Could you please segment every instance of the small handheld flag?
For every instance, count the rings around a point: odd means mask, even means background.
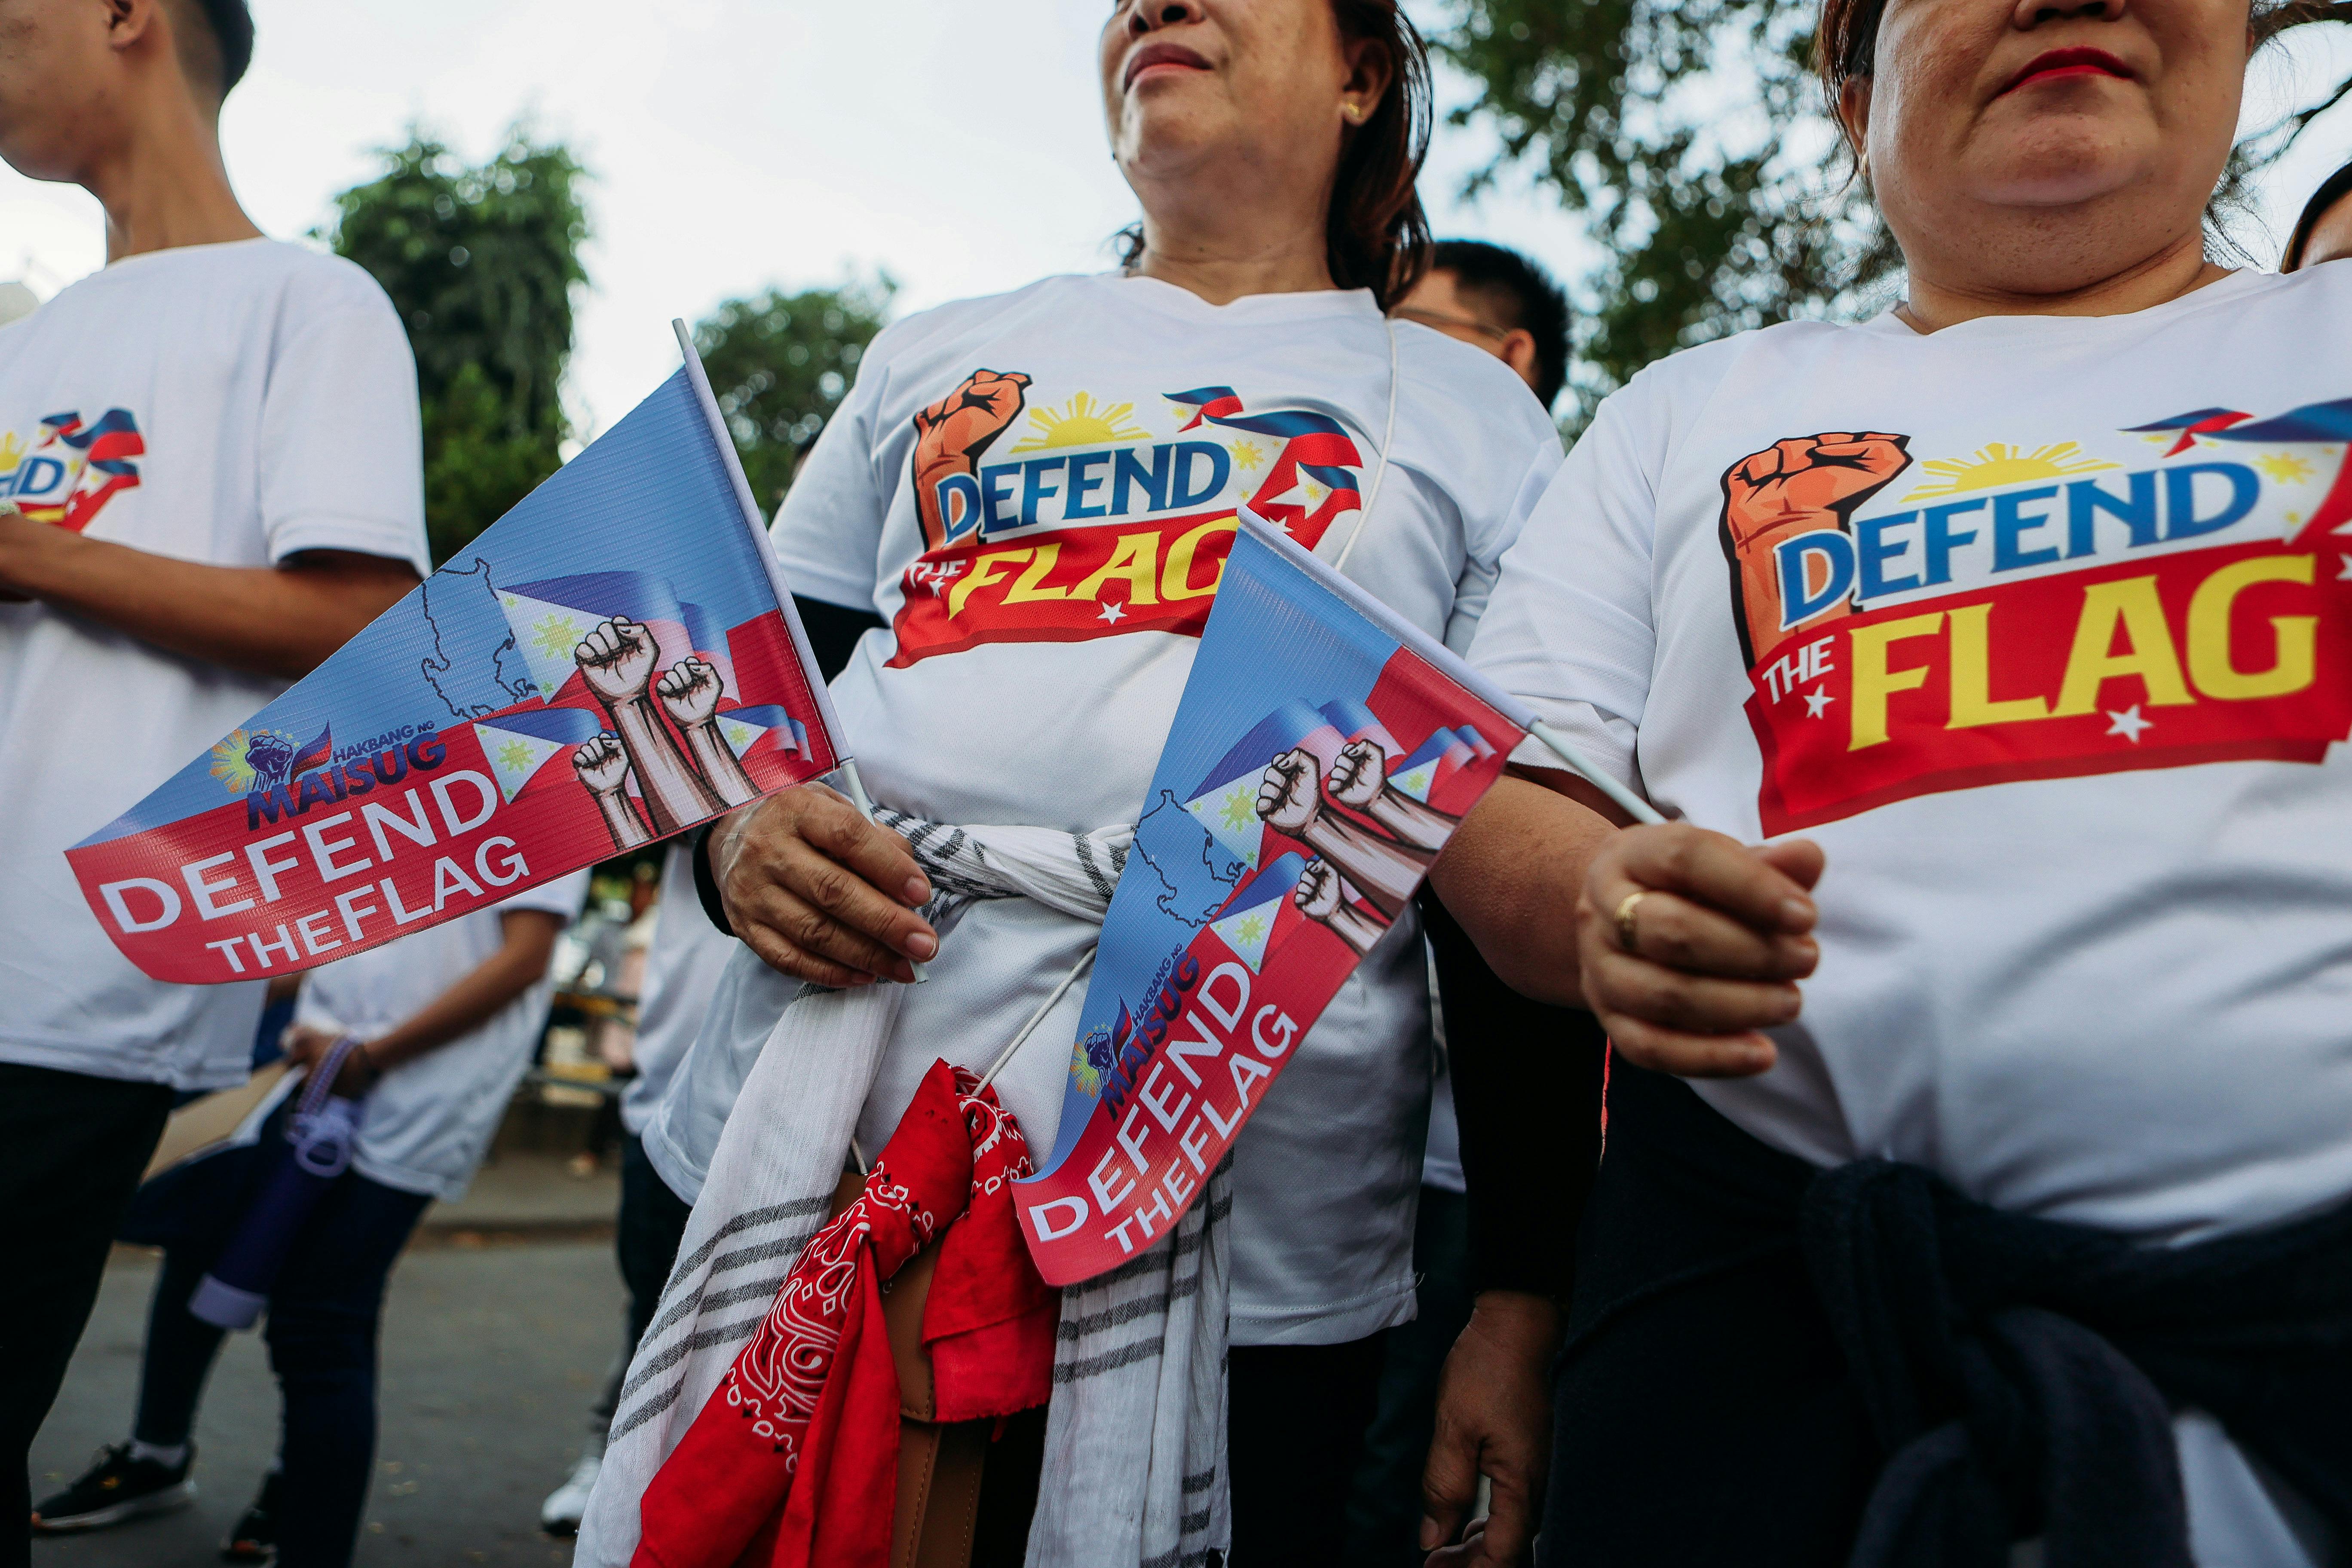
[[[118,819],[67,852],[92,911],[124,954],[156,980],[213,984],[308,969],[474,910],[632,847],[660,839],[787,786],[854,766],[706,376],[681,323],[685,365],[621,421],[323,664]]]
[[[1024,1236],[1045,1279],[1062,1286],[1095,1277],[1143,1250],[1175,1226],[1348,975],[1400,918],[1456,826],[1484,795],[1535,722],[1531,711],[1247,510],[1108,912],[1075,1045],[1056,1146],[1042,1174],[1015,1185]]]

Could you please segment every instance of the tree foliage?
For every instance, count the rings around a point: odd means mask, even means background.
[[[696,326],[694,338],[743,462],[754,497],[772,514],[789,485],[798,462],[849,388],[864,350],[884,325],[896,285],[887,275],[788,294],[773,288],[753,298],[727,300]]]
[[[560,398],[562,374],[573,344],[572,290],[586,279],[578,255],[589,231],[579,192],[584,171],[562,143],[536,142],[519,125],[496,154],[478,166],[453,158],[445,144],[414,129],[405,146],[386,150],[381,176],[341,194],[325,236],[336,250],[367,268],[389,293],[407,330],[417,363],[424,426],[427,530],[436,561],[446,559],[556,469],[569,428]]]
[[[1512,169],[1527,171],[1587,219],[1603,258],[1575,285],[1580,315],[1574,378],[1580,424],[1601,397],[1643,366],[1676,349],[1785,319],[1857,313],[1882,296],[1901,264],[1858,184],[1851,182],[1811,65],[1811,35],[1816,6],[1773,0],[1445,0],[1436,49],[1469,77],[1475,92],[1453,119],[1488,126],[1502,143],[1497,162],[1472,181],[1474,191]],[[2352,94],[2349,79],[2297,117],[2249,140],[2236,166],[2239,174],[2276,158],[2318,111]],[[2348,0],[2301,0],[2287,24],[2352,19]]]

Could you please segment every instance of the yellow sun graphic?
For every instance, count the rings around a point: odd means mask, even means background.
[[[1042,407],[1030,410],[1031,432],[1009,450],[1013,454],[1068,447],[1106,445],[1150,439],[1150,433],[1132,424],[1133,406],[1129,402],[1106,405],[1081,390],[1061,410]]]
[[[1254,944],[1265,935],[1266,930],[1263,916],[1254,913],[1244,918],[1235,928],[1235,935],[1243,944]]]
[[[2117,464],[2084,457],[2075,442],[2063,442],[2042,446],[2029,452],[2003,443],[1990,443],[1969,460],[1932,459],[1921,464],[1922,470],[1934,478],[1902,498],[1906,501],[1993,489],[2041,479],[2054,479],[2117,468]]]
[[[1257,446],[1248,441],[1237,441],[1231,447],[1231,454],[1235,467],[1243,472],[1251,472],[1255,470],[1263,461],[1263,454]]]
[[[2309,479],[2315,472],[2312,465],[2305,459],[2291,453],[2283,452],[2265,455],[2256,459],[2255,466],[2274,480],[2284,483],[2301,483]]]
[[[0,475],[14,471],[19,464],[26,449],[14,435],[0,431]]]
[[[210,773],[231,794],[243,794],[248,791],[256,777],[256,772],[247,758],[251,737],[247,731],[239,728],[214,746],[211,752]]]
[[[528,769],[533,761],[533,749],[527,743],[519,740],[509,740],[500,746],[499,753],[499,764],[508,772],[517,772]]]
[[[543,616],[533,626],[530,636],[534,644],[546,658],[553,658],[572,650],[584,635],[580,624],[570,616],[551,614]]]

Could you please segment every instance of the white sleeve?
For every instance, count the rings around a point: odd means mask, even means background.
[[[1655,537],[1655,461],[1650,448],[1663,447],[1663,430],[1645,429],[1643,387],[1637,385],[1611,397],[1554,476],[1508,553],[1469,656],[1474,666],[1529,704],[1616,778],[1637,790],[1636,737],[1647,700],[1654,657],[1652,565]],[[1559,767],[1553,754],[1529,742],[1514,759],[1537,766]]]
[[[1527,466],[1503,506],[1482,517],[1465,517],[1465,561],[1444,639],[1451,650],[1466,656],[1491,602],[1505,556],[1519,540],[1529,519],[1561,465],[1562,456],[1557,434],[1546,422]]]
[[[495,907],[498,913],[530,911],[551,912],[570,921],[581,912],[588,894],[591,868],[583,868],[538,885],[503,900]]]
[[[422,576],[431,571],[425,536],[420,417],[414,356],[391,303],[377,289],[372,300],[347,293],[292,323],[273,355],[263,405],[257,486],[263,523],[272,563],[308,549],[339,550],[409,561]]]
[[[793,592],[836,605],[877,614],[880,542],[889,500],[875,468],[878,460],[874,423],[887,369],[875,351],[885,341],[879,337],[862,360],[857,379],[796,473],[771,529],[771,540]]]

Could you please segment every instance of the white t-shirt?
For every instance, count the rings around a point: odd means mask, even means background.
[[[415,376],[409,346],[383,291],[357,265],[289,244],[259,239],[142,254],[104,268],[0,332],[0,499],[99,538],[180,560],[259,568],[306,550],[340,550],[407,561],[426,571]],[[0,603],[0,787],[10,818],[0,857],[0,1060],[190,1089],[221,1088],[245,1079],[262,985],[173,986],[149,980],[116,951],[82,899],[63,851],[125,810],[284,689],[288,682],[206,666],[37,603]]]
[[[498,1129],[544,1025],[553,990],[552,979],[544,976],[477,1030],[390,1069],[365,1100],[352,1163],[362,1175],[385,1185],[449,1200],[462,1195]],[[408,1020],[499,951],[504,942],[502,914],[526,910],[550,911],[569,921],[580,911],[591,873],[584,869],[538,886],[500,903],[324,966],[308,976],[297,1003],[296,1022],[371,1041]]]
[[[1874,1155],[1926,1165],[1989,1205],[2173,1243],[2286,1218],[2352,1195],[2352,266],[2281,278],[2242,274],[2131,316],[1986,318],[1921,336],[1891,315],[1857,326],[1797,323],[1744,334],[1654,364],[1603,405],[1508,557],[1473,658],[1670,815],[1746,839],[1798,831],[1823,846],[1819,967],[1771,1073],[1693,1087],[1750,1134],[1820,1165]]]
[[[697,1035],[721,971],[739,942],[712,924],[700,906],[689,853],[683,841],[673,841],[666,858],[653,933],[643,976],[638,1025],[633,1053],[636,1074],[623,1093],[619,1114],[625,1131],[642,1136]]]
[[[772,535],[794,591],[880,614],[890,627],[866,636],[832,690],[866,785],[879,802],[945,823],[1040,825],[1080,832],[1135,820],[1190,669],[1236,504],[1250,502],[1335,557],[1362,515],[1348,496],[1377,497],[1346,574],[1426,632],[1465,648],[1504,552],[1559,460],[1556,431],[1526,386],[1493,357],[1411,323],[1389,330],[1367,291],[1248,297],[1221,308],[1157,280],[1105,276],[1053,278],[1012,294],[948,305],[894,324],[866,351],[856,383],[788,493]],[[1428,986],[1417,929],[1377,948],[1342,990],[1235,1151],[1234,1342],[1337,1343],[1410,1318],[1411,1223],[1429,1087]],[[978,905],[949,936],[928,984],[913,988],[858,1134],[869,1153],[886,1138],[936,1054],[980,1067],[992,1060],[1094,941],[1094,930],[1023,900]],[[1052,1146],[1082,986],[1074,988],[998,1081],[1034,1147]],[[929,552],[916,484],[917,415],[934,406],[1001,427],[972,464],[925,469],[951,531]]]

